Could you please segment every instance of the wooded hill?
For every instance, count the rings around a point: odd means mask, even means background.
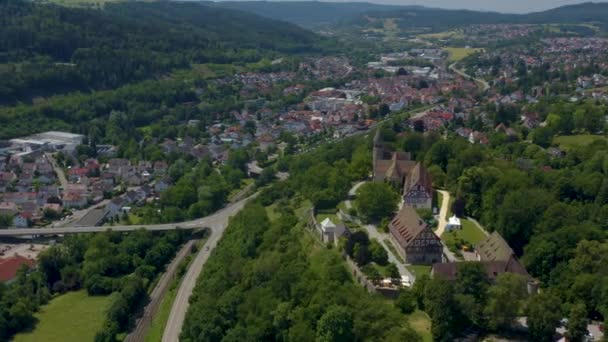
[[[320,40],[318,36],[295,25],[259,17],[250,13],[211,7],[198,3],[174,2],[132,2],[108,3],[101,9],[70,8],[49,4],[38,4],[16,0],[0,0],[0,104],[5,104],[37,95],[49,95],[74,90],[105,89],[113,88],[126,83],[161,75],[175,68],[187,68],[192,63],[209,63],[255,62],[264,57],[273,57],[283,53],[309,53],[315,51]]]
[[[476,24],[518,23],[540,24],[553,23],[569,24],[587,22],[601,23],[604,27],[608,22],[608,3],[588,3],[564,6],[540,12],[525,14],[506,14],[494,12],[490,12],[463,10],[450,10],[424,7],[420,6],[405,6],[383,5],[367,3],[326,3],[314,1],[231,1],[227,2],[209,3],[219,7],[243,10],[274,19],[283,20],[307,27],[312,27],[327,24],[340,24],[344,26],[367,24],[371,18],[398,18],[401,27],[430,27],[436,30],[443,30],[457,26]]]

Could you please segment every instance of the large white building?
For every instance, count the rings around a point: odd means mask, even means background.
[[[63,151],[70,153],[74,151],[77,146],[81,144],[84,138],[84,135],[55,131],[48,131],[21,138],[10,139],[10,142],[12,146],[20,147],[23,151],[41,149],[55,151]]]

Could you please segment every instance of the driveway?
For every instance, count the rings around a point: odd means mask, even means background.
[[[442,190],[437,190],[442,196],[443,197],[440,210],[438,221],[438,228],[435,232],[437,236],[441,237],[445,230],[445,226],[447,225],[447,218],[449,206],[450,198],[450,193],[446,191]]]
[[[361,181],[353,186],[349,191],[348,195],[348,199],[345,201],[345,205],[347,209],[351,209],[352,207],[352,200],[356,195],[357,191],[362,185],[366,183],[366,181]]]
[[[450,193],[442,190],[437,191],[442,194],[443,199],[442,200],[441,207],[438,220],[438,228],[435,232],[436,235],[440,237],[445,233],[445,228],[447,224],[447,218],[450,200]],[[443,244],[443,252],[448,262],[456,262],[457,260],[456,256],[449,250],[445,244]]]

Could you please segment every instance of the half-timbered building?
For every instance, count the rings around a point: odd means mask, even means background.
[[[440,239],[426,223],[419,217],[414,208],[407,205],[403,205],[402,209],[398,212],[389,225],[391,239],[397,251],[404,259],[409,264],[416,264],[429,265],[442,262],[443,258],[443,246]]]

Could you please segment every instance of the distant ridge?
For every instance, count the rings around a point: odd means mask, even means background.
[[[286,21],[308,27],[341,23],[349,25],[365,25],[365,17],[390,18],[408,18],[401,25],[407,27],[430,27],[437,30],[470,24],[525,23],[535,24],[554,23],[568,24],[586,22],[595,22],[604,27],[608,27],[608,3],[598,3],[590,2],[572,5],[568,5],[544,11],[525,14],[507,14],[495,12],[464,10],[452,10],[415,6],[385,5],[362,2],[347,2],[291,1],[224,1],[220,2],[207,2],[212,6],[246,11],[270,18]]]

